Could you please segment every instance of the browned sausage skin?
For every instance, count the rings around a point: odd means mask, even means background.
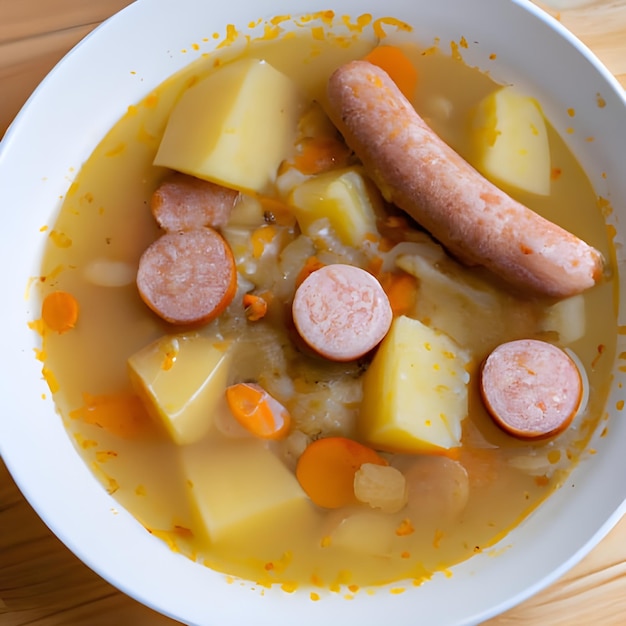
[[[208,227],[185,231],[166,233],[153,242],[144,252],[140,260],[137,276],[137,286],[142,299],[160,317],[173,324],[196,325],[206,323],[220,315],[232,300],[237,289],[237,274],[234,259],[228,244],[218,232]]]
[[[600,253],[577,237],[537,214],[513,199],[486,179],[436,135],[417,113],[385,71],[365,61],[353,61],[339,68],[330,78],[328,88],[330,115],[387,200],[406,211],[454,254],[468,264],[484,266],[510,283],[540,294],[556,297],[568,297],[592,287],[603,275],[603,261]]]
[[[581,374],[572,358],[567,353],[556,346],[540,340],[524,339],[504,343],[493,350],[482,365],[480,377],[480,391],[486,407],[494,420],[503,430],[521,439],[542,439],[559,434],[570,424],[579,409],[583,395],[583,386]]]

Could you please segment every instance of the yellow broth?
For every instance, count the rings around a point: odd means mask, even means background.
[[[469,417],[464,421],[463,444],[458,460],[468,475],[469,496],[465,506],[455,510],[454,476],[446,472],[448,460],[425,458],[420,461],[428,480],[422,506],[389,515],[358,507],[365,520],[352,538],[355,548],[336,546],[330,538],[340,522],[356,509],[327,511],[313,505],[299,508],[292,516],[266,519],[224,541],[211,542],[189,497],[192,486],[183,469],[186,457],[234,450],[243,443],[213,427],[202,440],[187,447],[176,446],[156,425],[141,418],[137,427],[119,435],[84,420],[85,395],[118,399],[124,408],[132,393],[126,359],[158,337],[179,331],[156,318],[141,301],[134,283],[119,287],[96,286],[87,279],[83,270],[96,259],[112,260],[136,268],[141,253],[160,234],[149,209],[150,196],[167,171],[151,165],[170,110],[183,89],[224,61],[238,55],[263,58],[293,79],[311,98],[323,102],[326,79],[337,65],[367,53],[377,41],[371,33],[348,39],[301,32],[295,37],[256,42],[241,49],[226,47],[196,62],[129,109],[87,160],[68,192],[50,235],[42,266],[41,294],[60,289],[72,293],[81,305],[78,327],[61,335],[44,331],[43,361],[59,413],[80,454],[113,496],[153,533],[190,558],[225,573],[264,584],[281,583],[285,589],[311,585],[337,589],[346,584],[350,589],[405,579],[422,580],[494,544],[559,486],[585,447],[603,415],[616,334],[612,283],[609,279],[585,293],[586,333],[568,347],[578,356],[590,380],[587,409],[564,434],[548,442],[526,443],[511,438],[494,426],[483,407],[476,388],[476,372],[481,359],[497,344],[514,338],[543,336],[538,321],[551,302],[501,291],[499,316],[476,317],[473,311],[453,310],[451,303],[425,301],[418,313],[427,321],[452,315],[475,356],[471,373]],[[468,157],[467,119],[478,100],[498,86],[487,76],[440,51],[406,45],[420,78],[414,105],[449,144]],[[550,129],[552,165],[561,171],[547,199],[518,193],[519,200],[577,234],[610,258],[610,244],[591,184],[560,137]],[[358,379],[363,364],[325,364],[294,349],[284,315],[272,315],[253,326],[233,322],[240,346],[232,380],[268,377],[263,341],[270,337],[285,345],[294,378],[311,391],[320,391],[319,380]],[[299,424],[308,435],[354,435],[354,406],[342,422],[322,413]],[[405,455],[387,455],[393,465],[405,469],[413,461]],[[224,316],[241,317],[241,301],[236,299]],[[314,412],[319,396],[293,411]],[[452,103],[454,114],[448,119],[440,103]],[[213,333],[221,320],[198,332]],[[286,231],[287,242],[297,236]]]

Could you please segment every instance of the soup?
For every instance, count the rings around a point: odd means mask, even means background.
[[[487,75],[465,65],[455,43],[451,57],[426,41],[421,46],[381,32],[381,24],[361,15],[341,36],[318,26],[299,28],[276,38],[273,30],[243,46],[224,46],[174,76],[129,110],[85,162],[65,198],[42,261],[40,294],[70,293],[80,307],[75,327],[55,332],[44,323],[36,325],[44,340],[40,358],[61,417],[80,454],[109,491],[147,530],[199,564],[263,585],[350,589],[406,580],[417,584],[496,543],[562,483],[602,419],[615,343],[614,286],[610,276],[583,293],[564,299],[521,293],[483,269],[463,267],[414,222],[384,200],[353,153],[338,138],[326,114],[326,83],[335,68],[368,54],[384,40],[416,71],[417,87],[411,94],[412,105],[441,137],[470,162],[476,162],[476,110],[501,88]],[[172,174],[169,168],[154,165],[172,111],[192,88],[236,62],[260,58],[287,77],[303,95],[292,154],[282,161],[271,184],[260,193],[242,192],[219,231],[231,250],[237,273],[237,293],[219,317],[197,327],[172,324],[155,315],[140,297],[135,280],[143,253],[164,235],[150,209],[154,192]],[[360,419],[380,397],[383,366],[372,366],[389,353],[390,331],[376,350],[346,360],[324,359],[307,347],[292,324],[291,305],[297,286],[318,268],[341,264],[361,268],[376,276],[387,293],[396,327],[403,323],[434,339],[442,354],[454,353],[458,387],[447,397],[446,406],[461,401],[457,444],[453,424],[444,442],[420,435],[415,446],[371,444],[372,432]],[[514,437],[493,423],[479,390],[481,364],[496,346],[516,339],[535,339],[553,343],[569,353],[581,372],[585,394],[570,426],[557,436],[534,440]],[[532,209],[584,238],[608,259],[613,257],[594,191],[564,141],[546,124],[551,178],[547,195],[511,188],[506,190]],[[350,440],[372,452],[353,472],[357,492],[346,502],[320,503],[303,484],[302,455],[323,439],[342,447]],[[345,234],[332,213],[305,218],[298,199],[306,185],[322,176],[358,181],[356,194],[368,201],[375,226],[361,235],[352,220]],[[291,426],[277,439],[255,437],[236,420],[224,394],[227,387],[253,382],[288,412]],[[176,373],[176,385],[145,385],[149,367]],[[339,490],[333,479],[318,478],[315,466],[307,479],[325,495]],[[406,34],[408,26],[388,19],[387,30]],[[255,313],[259,297],[267,307]]]

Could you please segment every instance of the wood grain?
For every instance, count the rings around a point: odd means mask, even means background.
[[[132,624],[136,626],[171,626],[177,623],[141,605],[109,585],[77,559],[46,527],[23,497],[0,460],[0,625],[5,626],[108,626],[112,624]],[[128,4],[130,0],[100,0],[96,2],[81,0],[0,0],[0,136],[36,85],[64,54],[103,19]],[[626,517],[585,559],[554,585],[501,616],[486,622],[484,626],[586,626],[593,623],[603,626],[621,626],[626,623]],[[626,0],[604,0],[565,10],[542,5],[589,46],[626,88]],[[567,0],[553,1],[552,6],[567,6]]]
[[[65,54],[103,20],[131,3],[130,0],[99,0],[95,2],[87,0],[0,0],[0,138],[4,133],[9,124],[37,85]]]

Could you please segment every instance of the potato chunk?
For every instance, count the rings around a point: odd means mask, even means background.
[[[478,158],[477,167],[483,174],[497,183],[508,185],[539,195],[548,195],[550,191],[550,178],[551,172],[549,144],[545,120],[539,105],[535,99],[521,93],[514,87],[506,86],[488,95],[479,103],[474,121],[474,140]]]
[[[372,446],[383,450],[405,452],[431,452],[460,446],[461,424],[468,411],[468,358],[448,336],[432,329],[417,320],[401,316],[395,319],[389,332],[381,344],[363,380],[363,399],[359,421],[359,428],[362,438]]]
[[[372,190],[358,168],[348,168],[323,173],[310,178],[296,187],[291,195],[290,201],[294,208],[295,215],[302,232],[309,235],[309,230],[313,223],[325,217],[342,243],[351,246],[360,246],[367,235],[377,232]]]
[[[215,411],[225,392],[230,361],[229,344],[210,337],[181,335],[162,337],[131,356],[128,362],[131,381],[152,416],[162,423],[173,440],[180,445],[189,444],[201,438],[209,429]]]
[[[563,345],[568,345],[578,340],[584,336],[586,331],[586,320],[585,301],[581,293],[576,295],[559,301],[547,308],[541,323],[541,329],[546,332],[558,332],[559,342]]]
[[[257,59],[243,59],[225,65],[185,91],[171,112],[154,164],[167,167],[238,190],[259,193],[267,192],[276,175],[279,164],[293,152],[299,117],[304,104],[298,89],[292,81],[269,64]]]
[[[310,508],[310,502],[293,474],[263,443],[255,439],[243,439],[225,444],[189,446],[182,451],[183,468],[191,490],[191,499],[211,542],[226,540],[233,541],[240,535],[254,535],[254,529],[265,525],[268,520],[284,518],[294,515],[293,509]]]

